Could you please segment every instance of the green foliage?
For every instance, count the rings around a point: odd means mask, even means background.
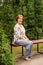
[[[25,33],[27,34],[28,37],[30,37],[30,34],[29,33],[34,32],[31,35],[32,38],[31,39],[33,39],[38,36],[37,35],[38,35],[41,29],[41,33],[43,33],[43,15],[42,14],[43,14],[43,4],[42,4],[42,0],[12,0],[10,1],[10,0],[4,0],[3,6],[2,7],[0,7],[1,9],[0,9],[0,19],[1,19],[1,24],[4,30],[5,34],[10,35],[10,34],[13,34],[15,32],[13,31],[14,25],[15,25],[16,21],[15,19],[16,19],[16,15],[18,15],[18,14],[23,14],[24,15],[24,21],[23,24],[27,31],[27,29],[31,29],[31,31],[28,30],[28,32]],[[40,30],[37,29],[40,29]],[[37,30],[38,30],[38,31]],[[38,34],[37,33],[38,33]],[[36,34],[36,35],[35,35]]]
[[[14,20],[15,16],[12,8],[8,3],[8,5],[4,4],[1,9],[0,12],[0,17],[1,21],[0,21],[4,31],[7,35],[11,34],[13,32],[13,28],[15,24],[15,18]],[[8,32],[9,32],[9,33],[8,34]]]
[[[15,63],[15,57],[12,53],[11,55],[10,48],[10,42],[8,38],[6,37],[8,37],[4,32],[3,28],[1,26],[2,26],[0,22],[0,64],[1,65],[14,65]]]
[[[0,65],[11,65],[15,64],[15,57],[11,54],[10,49],[10,44],[8,43],[10,43],[8,39],[7,40],[7,36],[1,28],[0,29]]]

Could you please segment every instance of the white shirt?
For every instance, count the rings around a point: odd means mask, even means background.
[[[14,27],[14,41],[19,40],[21,39],[21,35],[25,34],[25,29],[23,25],[16,24]]]

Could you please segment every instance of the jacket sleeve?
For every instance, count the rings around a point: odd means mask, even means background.
[[[14,27],[14,34],[19,38],[21,38],[21,33],[20,35],[21,32],[19,28],[20,27]]]

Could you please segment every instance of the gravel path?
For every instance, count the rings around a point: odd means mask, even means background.
[[[19,60],[18,58],[17,65],[43,65],[43,54],[37,54],[36,56],[36,54],[32,56],[32,60],[30,61],[26,61],[22,59],[24,58],[20,57]]]

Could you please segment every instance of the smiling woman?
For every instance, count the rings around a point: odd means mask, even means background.
[[[23,25],[22,26],[24,16],[20,14],[19,15],[18,14],[16,18],[17,22],[17,23],[14,27],[14,43],[17,44],[24,46],[26,48],[26,52],[24,56],[25,61],[26,60],[30,60],[32,55],[32,41],[30,41],[28,37],[27,37],[25,33],[25,29]]]
[[[0,0],[0,6],[2,6],[4,1],[5,0]]]

